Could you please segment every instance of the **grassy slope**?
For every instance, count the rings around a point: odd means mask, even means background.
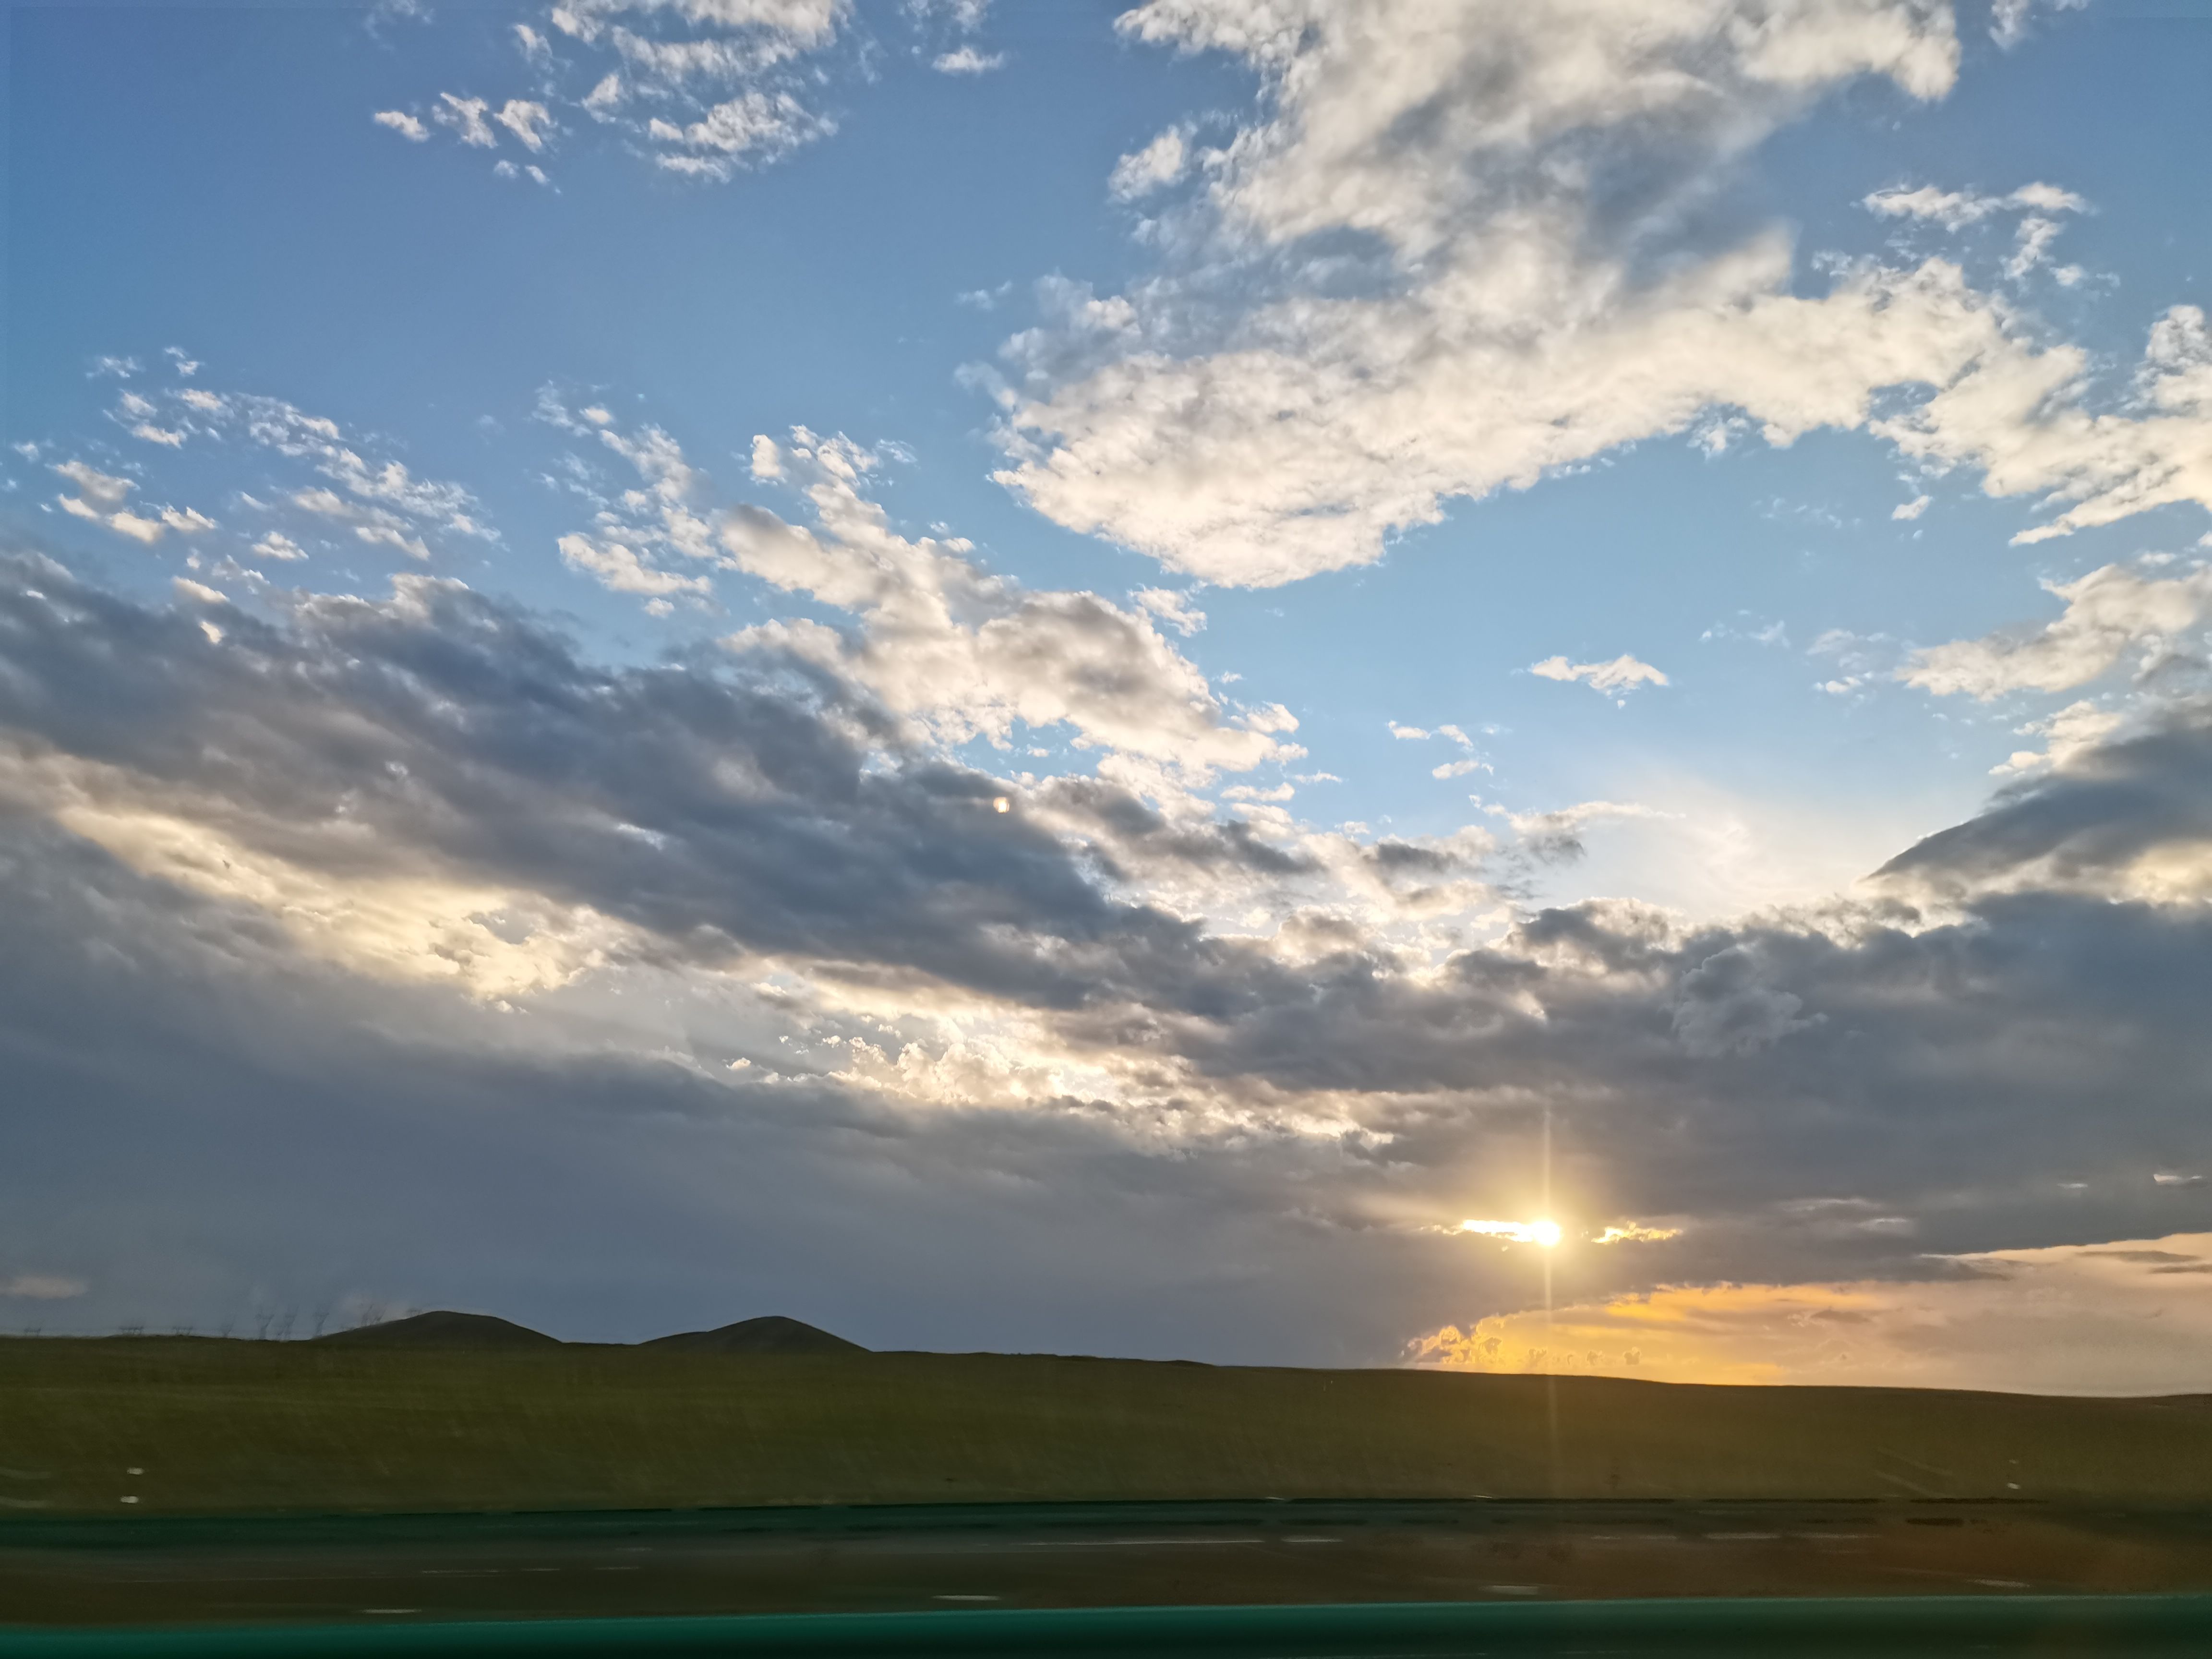
[[[1702,1388],[1584,1378],[1558,1379],[1555,1462],[1548,1379],[1407,1372],[1220,1369],[1134,1362],[990,1355],[731,1356],[578,1346],[543,1352],[394,1352],[191,1339],[0,1341],[0,1498],[57,1512],[118,1513],[121,1494],[141,1498],[131,1513],[677,1507],[812,1502],[1364,1497],[2094,1498],[2160,1502],[2212,1500],[2212,1399],[2099,1401],[1875,1389]]]

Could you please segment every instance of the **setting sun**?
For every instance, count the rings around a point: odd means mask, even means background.
[[[1556,1221],[1541,1218],[1527,1222],[1467,1219],[1460,1224],[1458,1231],[1500,1237],[1513,1243],[1534,1243],[1547,1249],[1556,1247],[1562,1240],[1563,1230]]]

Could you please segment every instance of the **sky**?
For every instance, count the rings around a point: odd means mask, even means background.
[[[2212,1314],[2212,10],[2187,1],[1327,0],[594,0],[216,7],[87,3],[8,9],[0,547],[0,1329],[289,1331],[459,1306],[599,1341],[787,1313],[872,1346],[2116,1393],[2202,1390]]]

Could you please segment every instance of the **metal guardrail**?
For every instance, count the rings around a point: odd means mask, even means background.
[[[1571,1656],[1851,1655],[1896,1659],[1962,1656],[2212,1656],[2212,1595],[2157,1595],[1607,1601],[1525,1604],[1458,1603],[1026,1610],[159,1629],[0,1630],[0,1659],[486,1659],[492,1656],[558,1656],[562,1659],[624,1656],[732,1656],[733,1659],[845,1659],[846,1656],[972,1655],[1008,1659],[1067,1655],[1255,1659],[1399,1659],[1402,1656]]]

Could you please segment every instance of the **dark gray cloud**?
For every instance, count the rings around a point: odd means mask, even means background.
[[[722,659],[603,667],[530,617],[447,582],[406,582],[392,601],[296,597],[275,615],[151,611],[21,558],[0,568],[0,725],[14,734],[0,826],[0,1036],[13,1109],[0,1124],[0,1267],[88,1279],[88,1319],[380,1297],[490,1306],[578,1334],[619,1334],[778,1307],[884,1342],[1077,1347],[1271,1359],[1386,1359],[1406,1335],[1534,1294],[1510,1255],[1436,1233],[1463,1216],[1533,1213],[1548,1118],[1557,1202],[1573,1217],[1681,1220],[1681,1239],[1563,1259],[1562,1296],[1674,1281],[1950,1273],[1929,1254],[2151,1237],[2212,1225],[2212,1189],[2177,1178],[2212,1166],[2212,1037],[2197,1006],[2212,974],[2212,921],[2194,906],[2117,901],[2089,882],[2007,892],[1989,877],[2065,854],[2069,872],[2106,871],[2195,836],[2208,748],[2185,724],[2079,762],[1890,866],[1972,872],[1940,917],[1894,900],[1838,906],[1826,916],[1692,929],[1637,906],[1597,902],[1530,915],[1505,940],[1431,964],[1340,918],[1299,930],[1317,957],[1291,958],[1109,891],[1161,865],[1300,882],[1312,862],[1230,823],[1180,826],[1109,784],[1056,783],[1045,794],[1074,842],[990,805],[997,781],[900,747],[890,721],[818,668]],[[647,940],[600,969],[607,1003],[526,995],[511,1010],[314,961],[268,908],[139,875],[53,819],[83,793],[182,817],[337,882],[435,873],[593,907]],[[834,1060],[726,1071],[734,1042],[687,1003],[741,950],[916,994],[951,984],[1031,1011],[1063,1053],[1152,1067],[1141,1098],[919,1106],[833,1077]],[[1361,856],[1401,886],[1465,876],[1469,854],[1386,841]]]
[[[0,814],[0,902],[11,946],[0,955],[0,1267],[81,1279],[88,1293],[59,1302],[0,1302],[0,1323],[96,1330],[129,1321],[253,1329],[257,1312],[349,1319],[368,1306],[459,1305],[493,1310],[574,1338],[628,1339],[769,1310],[811,1318],[873,1346],[1105,1352],[1255,1361],[1388,1362],[1413,1327],[1489,1279],[1510,1300],[1510,1263],[1474,1264],[1401,1231],[1348,1227],[1287,1196],[1359,1178],[1331,1145],[1252,1130],[1145,1147],[1108,1115],[1069,1101],[1043,1109],[902,1111],[833,1082],[720,1079],[662,1055],[563,1049],[559,1012],[496,1014],[443,992],[392,986],[306,961],[253,909],[181,893],[34,819]]]
[[[717,658],[623,669],[593,667],[542,623],[454,583],[404,577],[392,602],[301,595],[280,625],[219,606],[219,643],[190,615],[148,610],[75,580],[57,566],[18,559],[0,567],[0,722],[68,754],[124,768],[150,784],[195,792],[195,813],[248,844],[337,876],[432,869],[516,883],[643,927],[672,950],[709,959],[744,948],[916,970],[969,987],[1048,1003],[1079,1001],[1144,965],[1192,951],[1190,931],[1162,914],[1107,900],[1056,839],[989,805],[1004,786],[982,774],[911,754],[877,765],[869,745],[891,745],[890,726],[845,685],[797,661],[732,665]]]
[[[2135,860],[2159,848],[2212,839],[2212,710],[2194,702],[2169,712],[2154,732],[2082,752],[2054,774],[2009,788],[1976,818],[1926,838],[1886,865],[1878,875],[1891,881],[1971,888],[2003,880],[2031,867],[2045,884],[2106,884]]]

